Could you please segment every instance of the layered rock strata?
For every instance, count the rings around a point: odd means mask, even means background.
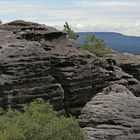
[[[120,68],[115,65],[112,61],[108,61],[101,59],[90,53],[75,46],[74,41],[68,39],[65,33],[54,28],[39,24],[30,22],[20,21],[14,21],[0,26],[0,89],[1,107],[7,108],[9,105],[13,107],[20,107],[21,104],[24,104],[29,102],[36,98],[41,97],[51,102],[56,110],[62,112],[66,112],[67,116],[71,114],[75,116],[78,116],[81,110],[87,102],[105,87],[116,83],[121,84],[125,86],[133,92],[136,96],[140,96],[140,85],[139,81],[135,79],[130,75],[126,73]]]
[[[134,76],[134,78],[135,78],[140,81],[140,56],[127,53],[122,53],[114,52],[116,53],[112,54],[109,56],[107,57],[115,61],[118,66],[120,67],[127,73]]]

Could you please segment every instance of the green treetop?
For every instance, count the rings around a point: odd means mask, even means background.
[[[65,31],[71,39],[77,40],[79,36],[71,29],[68,23],[69,22],[65,22],[64,28],[63,31]]]
[[[87,35],[83,42],[82,47],[87,50],[96,55],[100,57],[105,56],[103,55],[107,54],[111,52],[111,49],[106,47],[106,45],[104,41],[104,40],[98,38],[94,35]]]

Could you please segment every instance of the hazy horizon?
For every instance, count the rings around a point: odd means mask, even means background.
[[[65,22],[66,21],[68,22],[74,31],[79,32],[115,32],[131,36],[140,36],[140,0],[99,0],[66,0],[68,1],[62,0],[30,0],[26,1],[22,0],[0,0],[0,20],[2,20],[5,24],[5,22],[9,22],[15,20],[23,20],[36,22],[50,26],[53,26],[60,30],[62,29]]]
[[[109,33],[120,34],[126,36],[139,37],[140,37],[140,35],[129,35],[118,32],[106,31],[95,31],[97,32],[91,31],[86,32],[88,31],[79,31],[75,33]]]

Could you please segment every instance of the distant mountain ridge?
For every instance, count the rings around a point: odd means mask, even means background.
[[[140,55],[140,37],[132,36],[127,36],[119,33],[111,32],[77,32],[77,33],[79,36],[79,38],[77,42],[78,44],[82,44],[83,41],[86,36],[86,35],[90,34],[90,35],[94,34],[95,35],[99,38],[102,38],[105,42],[107,46],[111,48],[120,52],[126,52],[138,55]]]

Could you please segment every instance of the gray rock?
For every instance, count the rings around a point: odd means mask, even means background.
[[[109,56],[107,56],[113,60],[115,60],[116,64],[120,67],[127,73],[134,76],[134,78],[135,78],[140,81],[140,57],[138,54],[137,56],[132,54],[126,53],[121,53],[115,52],[117,53],[112,54]]]
[[[100,93],[99,93],[94,97],[92,98],[90,102],[87,103],[81,112],[81,114],[79,117],[79,122],[81,126],[82,127],[86,130],[87,134],[87,140],[139,140],[140,136],[140,98],[133,95],[133,93],[125,87],[121,85],[115,84],[106,88]]]
[[[1,25],[0,26],[0,92],[1,104],[5,109],[9,106],[18,107],[22,104],[27,103],[31,101],[36,98],[41,97],[45,99],[50,101],[54,106],[57,111],[61,111],[65,110],[67,115],[71,115],[78,116],[81,110],[87,102],[105,87],[112,84],[117,83],[125,85],[128,88],[138,97],[140,94],[140,86],[139,81],[135,79],[130,75],[122,71],[122,69],[107,61],[97,57],[89,52],[75,46],[74,42],[66,37],[65,33],[54,28],[39,24],[30,22],[20,21],[16,21]]]

